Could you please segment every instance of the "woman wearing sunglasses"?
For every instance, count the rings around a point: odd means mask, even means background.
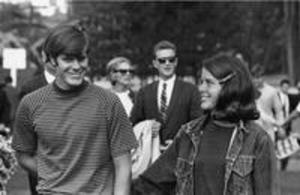
[[[108,75],[112,85],[112,91],[118,96],[122,103],[128,116],[130,116],[131,111],[133,106],[134,94],[130,89],[133,76],[134,72],[134,68],[131,63],[130,60],[124,57],[115,57],[109,61],[106,67],[109,75]]]
[[[276,164],[273,146],[272,142],[266,132],[259,126],[252,121],[260,117],[255,105],[255,90],[249,73],[245,65],[239,60],[233,57],[222,54],[204,61],[202,68],[200,83],[201,107],[204,112],[203,116],[182,126],[173,143],[148,170],[145,171],[134,183],[134,191],[138,194],[150,194],[203,195],[253,195],[269,195],[277,193],[275,181],[276,181]]]

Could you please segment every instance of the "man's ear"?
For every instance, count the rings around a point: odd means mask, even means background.
[[[156,68],[157,70],[158,66],[157,61],[156,60],[152,60],[152,63],[155,69]]]

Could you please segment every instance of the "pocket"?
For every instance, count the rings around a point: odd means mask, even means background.
[[[250,174],[253,170],[253,166],[255,158],[254,156],[248,155],[242,155],[238,157],[233,168],[233,172],[234,172],[241,177],[244,177]]]
[[[229,194],[236,195],[253,194],[253,186],[251,176],[252,171],[253,173],[254,167],[255,156],[246,155],[242,155],[237,158],[237,159],[233,167],[232,174],[230,179],[228,183],[228,190]]]

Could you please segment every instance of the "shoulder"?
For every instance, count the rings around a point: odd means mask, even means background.
[[[141,89],[147,90],[151,89],[157,86],[158,86],[158,81],[155,81],[151,83],[146,85],[146,86]]]
[[[253,137],[259,142],[264,142],[269,141],[267,142],[271,141],[270,137],[266,131],[258,124],[253,121],[251,121],[246,124],[247,131],[248,130],[249,130],[250,138],[253,139]]]
[[[141,94],[146,93],[154,89],[158,86],[158,81],[154,81],[156,82],[153,82],[149,84],[146,85],[139,90],[137,94]]]
[[[182,125],[180,129],[180,131],[181,131],[187,134],[194,133],[198,130],[198,127],[201,127],[205,120],[206,120],[207,116],[208,115],[202,114],[201,116]]]
[[[20,104],[24,106],[25,105],[29,107],[33,108],[41,104],[45,101],[50,97],[51,89],[52,91],[52,87],[50,84],[36,90],[29,93],[23,97]]]

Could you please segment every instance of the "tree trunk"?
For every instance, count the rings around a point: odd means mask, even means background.
[[[293,85],[294,83],[295,85],[295,81],[299,80],[300,76],[300,67],[297,66],[300,60],[300,59],[297,54],[300,52],[299,45],[300,47],[299,40],[300,36],[299,32],[299,28],[300,24],[298,21],[300,19],[299,12],[300,5],[299,2],[286,1],[284,4],[285,13],[286,33],[286,53],[288,69],[288,75]]]

